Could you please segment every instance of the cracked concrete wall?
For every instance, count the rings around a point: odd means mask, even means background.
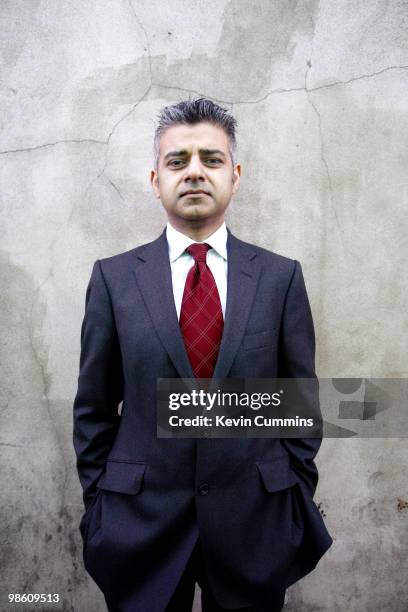
[[[338,0],[216,0],[150,0],[88,0],[3,2],[0,6],[2,72],[0,145],[3,225],[1,248],[2,299],[1,466],[1,610],[8,610],[6,599],[8,592],[59,592],[63,600],[59,610],[97,612],[105,608],[102,595],[83,570],[78,526],[82,505],[71,440],[72,416],[79,356],[79,336],[87,283],[94,260],[127,250],[157,237],[166,219],[151,193],[149,175],[155,115],[163,105],[191,95],[206,95],[231,108],[239,122],[238,140],[244,180],[229,212],[228,225],[240,237],[302,261],[316,326],[318,373],[322,376],[407,377],[407,213],[408,3],[404,0]],[[407,465],[407,446],[403,438],[383,440],[325,440],[317,459],[321,478],[315,498],[336,541],[315,572],[288,590],[288,611],[358,612],[365,610],[405,611],[407,599],[407,507],[396,499],[408,500],[408,487],[403,467]]]

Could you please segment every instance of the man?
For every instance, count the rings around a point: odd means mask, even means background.
[[[224,214],[240,183],[241,167],[236,161],[235,120],[226,110],[206,99],[181,102],[163,109],[155,137],[155,167],[151,174],[152,189],[167,211],[168,223],[159,239],[121,254],[95,262],[86,295],[86,310],[81,332],[81,353],[78,389],[74,404],[74,443],[86,509],[80,527],[84,542],[84,566],[102,590],[110,611],[135,612],[183,612],[191,609],[196,581],[201,585],[203,612],[227,610],[269,611],[282,610],[286,588],[312,570],[332,542],[312,498],[319,478],[314,460],[322,439],[168,439],[156,437],[156,383],[158,378],[236,378],[315,377],[313,324],[300,263],[237,239],[225,226]]]

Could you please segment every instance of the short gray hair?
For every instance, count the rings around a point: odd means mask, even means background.
[[[229,148],[232,164],[236,163],[237,148],[236,133],[237,120],[231,115],[227,109],[222,107],[210,100],[205,98],[198,98],[193,100],[185,100],[165,107],[161,109],[158,119],[158,124],[155,131],[153,151],[155,167],[157,170],[159,155],[160,138],[169,127],[179,124],[185,124],[189,125],[204,122],[209,122],[219,126],[224,130],[229,139]]]

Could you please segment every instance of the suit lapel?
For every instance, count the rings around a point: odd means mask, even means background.
[[[255,294],[261,267],[255,250],[248,244],[239,240],[228,231],[227,249],[228,260],[227,300],[223,334],[218,358],[213,375],[214,379],[226,378],[229,372],[245,331]]]
[[[138,249],[136,264],[134,271],[136,281],[157,333],[181,378],[194,378],[194,374],[186,351],[177,316],[174,300],[166,234],[165,229],[158,239]],[[223,334],[219,354],[214,373],[213,378],[218,379],[227,377],[245,331],[256,289],[260,272],[256,251],[248,244],[237,239],[228,229],[227,249],[228,262],[227,299]]]
[[[162,343],[170,357],[181,378],[194,378],[194,374],[186,352],[178,321],[173,294],[171,272],[166,235],[165,229],[158,239],[141,248],[137,256],[137,264],[134,269],[135,277],[157,333]]]

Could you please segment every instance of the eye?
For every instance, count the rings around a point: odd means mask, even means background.
[[[214,165],[218,163],[222,163],[222,161],[220,159],[216,158],[207,158],[205,161],[211,165]]]
[[[176,160],[171,160],[168,164],[168,166],[177,168],[181,166],[181,165],[185,163],[184,160],[178,159],[180,160],[174,159]]]

